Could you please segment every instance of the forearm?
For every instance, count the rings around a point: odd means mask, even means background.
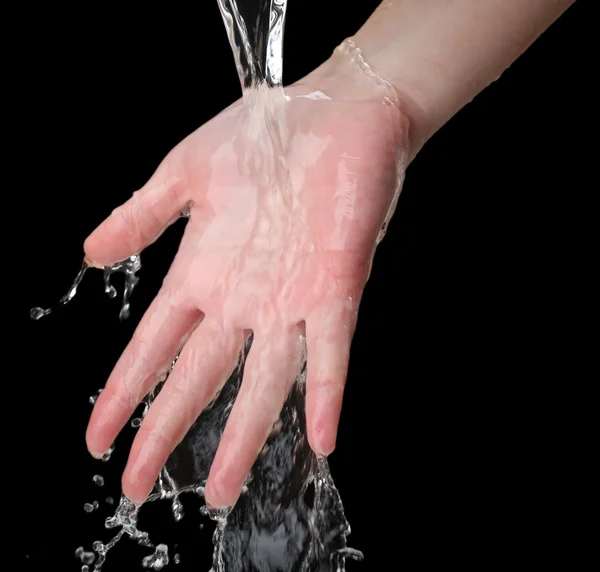
[[[357,46],[375,73],[391,82],[405,98],[411,121],[411,156],[415,154],[431,135],[488,85],[496,80],[575,0],[385,0],[353,38]]]

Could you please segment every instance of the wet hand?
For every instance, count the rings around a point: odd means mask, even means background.
[[[138,430],[123,477],[123,493],[136,503],[145,500],[169,455],[232,373],[250,331],[254,334],[240,390],[230,415],[205,488],[206,502],[217,507],[233,505],[252,466],[277,418],[307,352],[306,405],[308,439],[316,454],[328,455],[334,449],[351,344],[361,294],[368,277],[378,235],[395,202],[407,154],[407,122],[392,94],[365,78],[365,87],[353,94],[338,87],[344,82],[315,74],[282,92],[258,90],[247,103],[238,102],[189,136],[171,151],[145,186],[115,211],[85,241],[85,254],[99,266],[110,265],[142,251],[187,209],[191,213],[178,252],[160,290],[112,372],[94,408],[87,432],[88,449],[96,457],[102,457],[146,394],[168,373],[173,359],[181,352],[174,368]]]

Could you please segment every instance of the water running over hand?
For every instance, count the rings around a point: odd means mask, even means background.
[[[307,442],[305,409],[306,352],[304,348],[296,377],[278,421],[275,425],[246,482],[241,496],[233,508],[225,510],[204,509],[216,523],[212,572],[343,572],[346,558],[362,559],[362,554],[347,547],[346,541],[350,528],[325,458],[317,458]],[[283,31],[287,4],[285,0],[249,1],[239,6],[235,0],[218,0],[233,51],[250,123],[270,142],[262,147],[257,145],[254,160],[280,191],[284,200],[289,174],[281,144],[285,124],[281,119],[286,100],[282,87]],[[242,380],[245,361],[252,343],[250,337],[235,369],[222,389],[200,416],[181,444],[171,454],[147,502],[170,500],[175,521],[183,517],[183,508],[179,497],[183,494],[203,495],[210,468]],[[169,563],[169,551],[165,544],[154,544],[147,533],[138,529],[139,507],[122,497],[114,515],[106,520],[106,528],[120,530],[108,543],[93,542],[93,553],[78,549],[76,555],[85,567],[91,565],[90,554],[97,554],[93,571],[100,572],[110,550],[125,536],[154,551],[142,561],[145,567],[158,571]],[[126,279],[120,318],[128,317],[131,294],[138,280],[135,274],[140,267],[140,256],[134,256],[104,270],[105,291],[111,298],[117,295],[109,279],[114,272],[124,272]],[[72,287],[58,304],[62,306],[72,299],[88,267],[85,262]],[[30,317],[38,319],[52,311],[35,308]],[[145,398],[145,412],[160,389],[160,383],[156,391]],[[130,424],[136,429],[142,422],[135,417]],[[189,219],[190,211],[184,211],[181,216]],[[103,460],[109,460],[112,447]]]

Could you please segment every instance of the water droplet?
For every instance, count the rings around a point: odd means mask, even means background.
[[[93,405],[95,404],[98,398],[98,397],[102,391],[102,389],[98,389],[95,394],[89,397],[89,403]]]
[[[105,293],[112,299],[117,296],[117,292],[115,287],[111,285],[110,280],[112,272],[110,267],[105,267],[104,272],[104,279]]]
[[[95,509],[91,503],[85,503],[83,507],[85,512],[90,513]]]
[[[110,460],[112,454],[115,448],[115,447],[114,443],[106,452],[102,457],[101,460],[102,462],[106,462]]]
[[[100,475],[97,474],[93,476],[93,483],[100,487],[104,485],[104,478]]]
[[[173,560],[175,564],[179,564],[181,560],[180,554],[176,553]]]
[[[99,504],[98,501],[94,500],[92,504],[94,510],[98,509],[99,508]]]
[[[159,544],[156,548],[154,554],[151,555],[144,558],[142,562],[143,567],[148,568],[155,570],[160,570],[169,563],[168,553],[168,549],[167,545],[163,544]]]
[[[103,550],[104,546],[104,544],[100,541],[94,541],[92,545],[93,550],[96,552],[100,552]]]
[[[76,549],[75,554],[76,558],[77,558],[85,565],[91,564],[95,561],[95,556],[93,552],[86,552],[82,545]]]
[[[81,568],[81,572],[89,572],[89,566],[84,564]]]
[[[131,422],[131,426],[132,428],[136,428],[140,427],[142,423],[142,419],[140,418],[133,418]]]
[[[119,315],[119,319],[122,321],[126,320],[129,317],[130,313],[130,304],[128,303],[124,303],[120,311]]]
[[[174,518],[176,522],[178,522],[183,518],[184,514],[183,506],[181,502],[177,496],[176,495],[173,499],[172,504],[172,513]]]
[[[40,307],[35,307],[30,309],[30,318],[33,320],[38,320],[47,315],[51,313],[51,309],[44,309]]]
[[[113,505],[114,503],[114,499],[110,496],[106,498],[106,503],[109,505]]]

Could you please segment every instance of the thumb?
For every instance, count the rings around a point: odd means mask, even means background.
[[[125,203],[117,208],[89,235],[84,244],[84,250],[87,258],[98,265],[109,266],[139,253],[147,246],[156,240],[168,226],[178,218],[182,210],[186,208],[188,201],[184,180],[185,172],[172,151],[163,161],[147,183]]]

